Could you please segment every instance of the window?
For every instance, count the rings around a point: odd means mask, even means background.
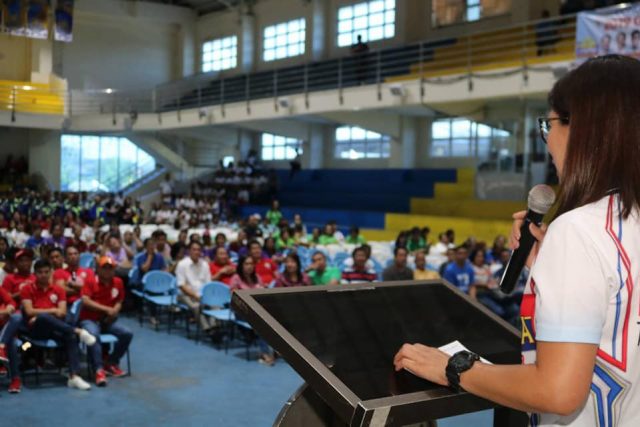
[[[433,21],[436,26],[441,26],[458,23],[476,21],[488,17],[506,13],[511,10],[511,0],[432,0],[432,15]]]
[[[396,4],[395,0],[375,0],[338,8],[338,47],[349,46],[357,43],[357,39],[358,35],[362,36],[362,42],[393,38],[395,34],[395,24]]]
[[[306,30],[306,22],[304,18],[300,18],[264,28],[263,47],[263,57],[264,61],[271,61],[301,55],[305,53]]]
[[[230,37],[221,38],[205,42],[202,46],[202,72],[218,71],[235,68],[237,65],[237,36],[228,36]]]
[[[502,145],[510,139],[511,133],[505,130],[491,127],[487,125],[460,118],[449,118],[436,120],[432,123],[431,136],[432,141],[431,146],[431,157],[471,157],[488,158],[491,150],[492,146]]]
[[[61,191],[100,191],[111,192],[118,191],[153,171],[156,167],[155,159],[126,138],[112,137],[69,135],[61,135]]]
[[[292,138],[265,133],[262,133],[262,161],[287,160],[295,159],[297,155],[303,153],[302,145],[302,141]]]
[[[336,129],[335,158],[344,159],[350,159],[354,160],[363,158],[376,159],[389,158],[390,154],[390,137],[358,127],[343,126]]]

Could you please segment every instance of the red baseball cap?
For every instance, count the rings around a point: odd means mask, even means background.
[[[118,265],[117,264],[114,259],[108,256],[103,256],[99,259],[98,264],[98,266],[101,267],[108,266],[115,267]]]
[[[34,255],[32,250],[28,249],[21,249],[15,254],[14,259],[14,260],[18,260],[20,258],[25,256],[33,259]]]

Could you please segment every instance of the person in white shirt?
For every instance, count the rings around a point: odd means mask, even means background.
[[[171,195],[173,191],[173,187],[171,182],[171,178],[170,174],[167,174],[164,181],[160,183],[160,189],[163,201],[166,203],[165,199],[169,199],[169,203],[170,201]]]
[[[180,291],[178,295],[178,300],[188,306],[198,320],[203,331],[207,332],[216,326],[215,319],[204,316],[200,314],[200,303],[201,291],[205,284],[211,282],[211,276],[209,264],[202,258],[202,247],[199,242],[193,241],[189,245],[189,256],[178,262],[175,272],[178,286]]]
[[[531,426],[632,427],[640,425],[640,349],[637,342],[640,332],[640,220],[640,127],[637,119],[640,115],[640,98],[633,94],[640,93],[640,61],[617,54],[590,59],[557,81],[549,95],[550,113],[539,121],[542,138],[546,142],[560,179],[560,196],[555,216],[547,231],[530,223],[529,229],[537,241],[528,260],[531,270],[521,305],[522,347],[522,365],[491,365],[475,361],[465,365],[463,371],[448,377],[445,373],[450,357],[436,349],[419,344],[405,344],[394,358],[395,369],[407,369],[425,379],[444,385],[457,381],[465,391],[505,406],[528,412]],[[526,211],[514,214],[511,247],[517,249]]]
[[[432,256],[436,256],[445,257],[448,249],[452,248],[454,246],[449,242],[449,238],[446,232],[439,233],[439,241],[434,245],[430,248],[429,255]]]

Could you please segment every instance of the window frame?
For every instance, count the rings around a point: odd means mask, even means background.
[[[116,192],[149,174],[153,172],[158,166],[155,158],[127,138],[102,135],[61,134],[60,139],[61,148],[60,163],[61,176],[60,185],[60,191],[83,191],[96,192],[105,191]],[[71,165],[65,161],[65,146],[71,143],[77,145]],[[86,167],[90,162],[97,163],[92,173],[86,174]],[[93,181],[98,182],[98,187],[103,186],[109,190],[100,189],[96,190],[92,184],[85,187],[86,182],[93,183]],[[111,163],[111,170],[115,159],[115,173],[108,174],[107,162]],[[129,156],[122,155],[125,146],[129,146]],[[115,177],[115,182],[107,182],[108,177]],[[77,189],[69,187],[77,182]],[[87,148],[89,144],[96,145],[89,150]],[[131,151],[134,146],[136,151]]]
[[[238,36],[234,34],[231,35],[209,39],[203,42],[201,46],[201,59],[200,70],[202,73],[217,72],[236,69],[238,66]],[[230,66],[224,66],[224,61],[228,59],[231,63]],[[206,60],[207,53],[211,55],[211,60]],[[228,40],[231,45],[229,46],[223,46]],[[208,45],[212,47],[206,51],[205,50]],[[216,54],[217,52],[220,58],[216,59]],[[216,45],[220,45],[218,49],[216,49]],[[207,64],[211,66],[205,69]],[[219,67],[215,65],[219,63]]]
[[[286,21],[280,22],[265,26],[262,31],[262,62],[273,62],[295,57],[305,55],[307,38],[306,35],[307,29],[305,16]]]
[[[357,43],[357,36],[362,34],[362,42],[365,43],[392,39],[396,37],[397,9],[398,7],[397,0],[369,0],[338,7],[336,15],[336,45],[341,48],[351,46]],[[381,37],[371,37],[372,31],[380,30]],[[380,15],[381,22],[372,24],[372,16],[379,20],[378,15]],[[372,5],[375,6],[382,2],[382,8],[371,10]],[[367,23],[361,28],[355,28],[362,25],[364,19]]]
[[[442,117],[434,120],[431,124],[429,154],[429,158],[468,158],[487,159],[491,153],[491,149],[497,142],[503,143],[513,137],[512,133],[507,130],[490,126],[484,123],[472,121],[463,117]],[[447,137],[442,136],[434,137],[434,126],[442,125],[442,132],[448,126]],[[454,124],[465,124],[468,128],[466,136],[462,132],[459,125],[458,132],[454,131]],[[456,154],[456,152],[460,153],[461,141],[466,141],[466,154]],[[435,149],[443,149],[443,154],[436,154]]]
[[[372,160],[382,160],[390,158],[390,150],[391,136],[382,134],[356,126],[345,125],[337,127],[334,134],[334,151],[333,155],[334,159],[343,160],[361,160],[365,159]],[[349,132],[349,138],[342,138],[339,133]],[[358,153],[357,148],[361,150],[362,155],[357,157],[352,153]],[[342,156],[346,152],[351,153],[351,156]],[[358,136],[363,134],[363,138]],[[375,150],[370,148],[375,146]]]
[[[295,138],[263,132],[260,141],[260,157],[263,162],[289,161],[295,159],[299,155],[303,155],[303,145],[304,141]],[[264,155],[265,151],[271,151],[271,156],[265,157]],[[265,145],[265,139],[272,139],[271,143]],[[281,149],[282,155],[276,155]]]

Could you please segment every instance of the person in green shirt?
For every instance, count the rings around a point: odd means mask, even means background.
[[[324,229],[324,230],[323,234],[319,236],[318,240],[318,244],[324,246],[332,244],[338,244],[338,240],[334,237],[331,225],[327,224]]]
[[[365,238],[359,234],[360,232],[359,228],[356,226],[352,226],[350,230],[350,232],[349,236],[345,239],[345,243],[348,244],[352,244],[357,245],[359,246],[364,244],[367,243]]]
[[[280,220],[281,220],[283,216],[279,208],[279,204],[278,200],[273,200],[272,204],[271,209],[267,211],[266,216],[272,225],[277,226],[275,227],[279,226]]]
[[[322,252],[318,251],[312,255],[312,262],[306,271],[311,281],[312,285],[337,285],[340,283],[341,271],[336,267],[327,266],[326,257]]]
[[[291,249],[295,247],[296,243],[294,239],[291,235],[290,231],[288,227],[283,227],[281,230],[279,235],[276,240],[276,247],[278,251],[282,251],[286,249]]]
[[[427,249],[427,244],[425,240],[422,235],[420,228],[415,227],[412,228],[410,236],[407,242],[407,246],[406,247],[410,254],[418,251]]]

